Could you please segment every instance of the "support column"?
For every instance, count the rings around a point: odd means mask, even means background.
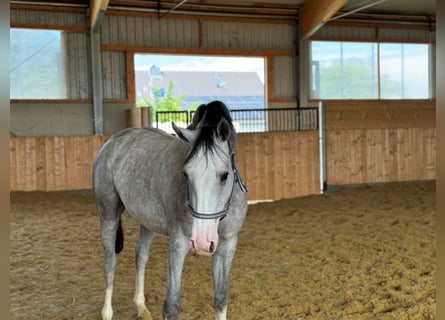
[[[103,112],[103,93],[102,70],[101,60],[100,41],[100,31],[93,31],[93,29],[90,33],[90,41],[91,63],[92,84],[93,90],[93,113],[94,129],[95,135],[104,135]]]
[[[299,78],[300,76],[299,83],[299,107],[307,107],[308,105],[310,87],[310,67],[309,46],[309,42],[306,40],[299,40]]]

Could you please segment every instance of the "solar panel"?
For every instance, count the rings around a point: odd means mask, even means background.
[[[201,95],[199,96],[189,96],[185,98],[181,104],[181,109],[186,109],[190,106],[196,104],[201,104],[210,102],[214,100],[219,100],[223,102],[231,109],[250,109],[265,108],[264,95],[238,96],[207,96]]]

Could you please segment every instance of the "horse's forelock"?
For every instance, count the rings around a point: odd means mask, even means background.
[[[215,137],[217,136],[217,129],[218,123],[224,119],[228,122],[231,133],[229,134],[234,136],[234,129],[231,115],[229,110],[225,104],[218,99],[207,104],[203,104],[199,106],[191,124],[188,129],[197,129],[199,123],[203,125],[199,129],[200,131],[186,159],[185,163],[189,162],[196,154],[201,147],[204,148],[204,155],[213,154],[216,149]],[[231,141],[231,148],[233,148],[234,141]]]
[[[217,126],[217,125],[221,119],[224,119],[232,125],[233,125],[233,121],[228,108],[223,102],[218,100],[215,100],[207,104],[201,104],[197,109],[192,120],[192,122],[188,128],[194,130],[192,129],[197,129],[199,124],[202,124],[202,126]]]
[[[199,129],[199,133],[195,140],[191,149],[185,161],[187,163],[197,154],[201,147],[204,149],[204,153],[206,156],[210,154],[214,154],[216,152],[220,151],[217,145],[215,140],[217,133],[216,127],[210,126],[204,126]]]

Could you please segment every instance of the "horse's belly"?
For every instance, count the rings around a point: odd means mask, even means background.
[[[142,212],[131,212],[133,211],[127,209],[132,217],[134,218],[142,225],[146,228],[156,233],[161,234],[168,235],[167,221],[165,215],[161,214],[157,214]]]

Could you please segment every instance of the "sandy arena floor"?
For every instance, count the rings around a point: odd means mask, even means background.
[[[436,265],[435,214],[435,182],[415,182],[351,188],[331,191],[321,196],[311,196],[254,205],[250,206],[245,224],[239,235],[239,244],[231,271],[228,316],[233,320],[287,319],[291,320],[326,319],[413,319],[426,320],[435,318],[435,279]],[[95,211],[94,196],[75,193],[20,192],[11,194],[10,237],[10,319],[44,320],[99,319],[104,297],[104,282],[102,272],[102,249],[99,238],[99,224]],[[210,258],[189,254],[185,262],[182,293],[182,319],[213,319]],[[135,275],[134,252],[139,225],[126,213],[124,219],[125,247],[118,259],[118,268],[115,280],[113,306],[116,320],[136,319],[136,309],[132,301]],[[166,257],[167,239],[159,236],[154,243],[146,274],[146,290],[147,304],[155,319],[161,319],[162,305],[166,289]]]

